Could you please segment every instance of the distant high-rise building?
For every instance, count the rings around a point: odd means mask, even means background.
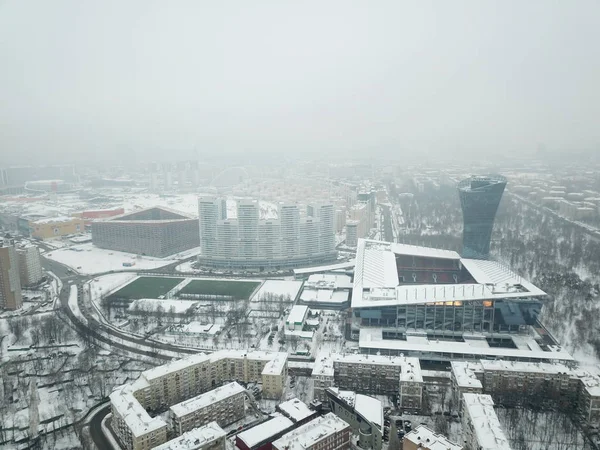
[[[43,277],[43,272],[38,248],[30,244],[29,246],[18,249],[17,252],[19,264],[20,280],[21,286],[31,286],[40,282]]]
[[[300,218],[299,206],[292,203],[282,203],[278,205],[278,218],[261,218],[261,206],[258,200],[237,200],[237,218],[227,217],[227,206],[225,198],[204,197],[199,200],[200,239],[202,251],[199,261],[202,265],[217,267],[259,270],[276,270],[329,262],[336,259],[333,204],[312,205],[307,208],[307,217]]]
[[[215,197],[202,197],[198,199],[199,217],[199,222],[200,244],[202,255],[208,257],[213,257],[217,255],[217,243],[218,239],[217,230],[217,222],[221,217],[221,202]]]
[[[469,258],[488,258],[491,236],[496,213],[507,182],[506,178],[496,175],[494,176],[473,176],[458,183],[458,189],[463,215],[463,245],[462,256]]]
[[[18,256],[13,245],[9,244],[8,242],[0,243],[0,309],[16,310],[22,308],[22,299],[21,286],[19,272]]]

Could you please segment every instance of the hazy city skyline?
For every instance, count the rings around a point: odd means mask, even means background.
[[[52,162],[59,158],[73,160],[144,157],[153,159],[231,154],[357,155],[360,151],[401,158],[415,151],[422,155],[481,152],[520,155],[541,148],[558,151],[599,151],[600,132],[594,121],[600,116],[599,61],[597,51],[600,33],[596,25],[600,4],[590,1],[551,3],[542,1],[378,2],[170,2],[130,1],[76,2],[8,1],[0,2],[0,57],[4,63],[0,76],[0,146],[5,163]]]

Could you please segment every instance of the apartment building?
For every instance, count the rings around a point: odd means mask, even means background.
[[[280,353],[265,364],[262,370],[261,375],[263,391],[262,394],[263,398],[268,399],[279,399],[282,397],[287,378],[287,353]]]
[[[22,299],[21,286],[19,272],[18,256],[13,245],[6,241],[0,241],[0,309],[15,310],[22,308]]]
[[[510,450],[510,445],[502,429],[498,418],[494,410],[494,403],[491,396],[486,394],[481,394],[465,393],[463,396],[463,408],[462,421],[464,444],[465,450]]]
[[[199,263],[206,266],[253,270],[277,270],[333,261],[338,257],[335,248],[334,211],[332,204],[308,205],[305,217],[301,217],[298,205],[294,203],[279,203],[278,208],[278,218],[263,217],[260,202],[254,199],[244,199],[236,202],[236,217],[228,216],[226,199],[214,197],[201,197],[198,202],[199,222],[199,235],[202,252],[198,259]]]
[[[134,384],[136,397],[145,408],[156,409],[180,402],[219,386],[225,381],[236,380],[244,383],[255,382],[262,382],[267,398],[276,398],[281,395],[287,375],[287,353],[265,352],[255,351],[251,352],[239,351],[218,351],[209,355],[203,354],[198,354],[157,367],[144,372]],[[271,364],[263,375],[263,371],[272,360],[278,362]]]
[[[172,429],[178,436],[191,430],[205,425],[213,421],[223,427],[242,419],[245,415],[244,399],[246,389],[236,382],[232,382],[177,404],[170,407],[169,414],[172,421]]]
[[[284,435],[280,438],[272,443],[272,447],[277,450],[341,450],[350,448],[351,429],[350,425],[332,413],[328,413]]]
[[[463,447],[450,441],[444,436],[440,434],[436,434],[434,431],[423,425],[422,424],[404,436],[402,446],[402,450],[461,450]]]
[[[483,394],[483,371],[480,362],[455,361],[451,361],[451,376],[452,394],[454,403],[459,406],[459,410],[462,410],[462,395],[465,393]]]
[[[178,437],[154,448],[154,450],[225,450],[226,446],[226,433],[215,421],[185,433]]]
[[[118,437],[122,446],[128,450],[149,450],[167,441],[167,423],[159,417],[152,418],[137,400],[134,396],[132,385],[124,385],[114,390],[110,395],[112,417],[111,426]]]
[[[376,355],[348,354],[349,355],[333,354],[326,356],[319,355],[316,359],[312,375],[314,383],[314,397],[322,402],[326,400],[325,389],[333,386],[343,389],[348,389],[358,392],[379,395],[398,395],[401,409],[417,411],[421,409],[423,380],[418,358],[410,358],[401,356],[395,357]]]
[[[143,372],[137,380],[114,391],[110,396],[112,412],[118,425],[114,430],[127,449],[137,449],[141,442],[148,443],[152,437],[156,442],[161,434],[159,428],[168,426],[162,420],[154,421],[146,411],[157,411],[185,401],[220,386],[226,381],[237,380],[244,383],[255,382],[262,382],[267,396],[280,399],[287,374],[287,353],[230,351],[224,350],[209,355],[200,353],[184,359],[177,360]],[[194,423],[199,422],[204,417],[208,417],[207,422],[214,420],[207,416],[200,416],[193,418]],[[180,429],[184,429],[185,425],[182,419]],[[183,419],[185,414],[177,409]],[[238,409],[242,414],[244,410],[243,406]],[[225,414],[221,420],[227,420]],[[192,419],[186,419],[191,423]]]
[[[383,441],[382,433],[383,431],[383,407],[380,400],[362,394],[358,394],[353,391],[341,390],[337,388],[327,388],[326,393],[330,410],[337,416],[346,422],[351,426],[354,435],[359,436],[359,447],[364,448],[369,448],[375,450],[381,450]]]
[[[482,393],[492,395],[498,403],[511,406],[529,404],[545,407],[553,407],[564,411],[569,410],[579,413],[585,422],[592,425],[600,425],[600,374],[594,374],[559,363],[532,363],[496,360],[482,360],[478,362],[452,362],[451,378],[454,398],[459,400],[464,393]]]
[[[43,272],[38,248],[32,245],[30,245],[16,249],[18,257],[20,281],[22,286],[32,286],[40,282],[43,278]]]

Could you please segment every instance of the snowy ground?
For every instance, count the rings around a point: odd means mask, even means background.
[[[126,269],[141,270],[158,268],[173,263],[176,259],[161,259],[144,256],[137,256],[133,254],[97,248],[90,243],[78,245],[53,251],[44,255],[45,257],[66,265],[81,274],[95,274]],[[123,267],[123,263],[134,263],[135,265],[131,267]]]
[[[303,284],[303,281],[275,280],[266,280],[253,297],[251,302],[259,302],[270,296],[281,296],[294,300],[296,297]]]

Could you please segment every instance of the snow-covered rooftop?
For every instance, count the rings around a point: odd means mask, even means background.
[[[296,323],[304,323],[305,318],[308,313],[308,307],[303,305],[294,305],[291,310],[285,323],[292,325]]]
[[[349,427],[347,423],[332,413],[328,413],[286,434],[279,439],[273,442],[273,447],[278,450],[297,450],[306,449],[312,446],[322,440]]]
[[[262,375],[280,375],[284,369],[287,362],[288,354],[283,352],[275,353],[273,358],[269,361],[267,363],[263,368]]]
[[[332,271],[342,269],[351,269],[355,264],[355,260],[351,260],[346,262],[323,266],[311,267],[306,268],[294,269],[293,272],[295,276],[302,275],[324,272]]]
[[[285,415],[295,422],[301,421],[316,414],[316,412],[312,410],[303,402],[297,398],[293,398],[278,405],[278,409]]]
[[[171,414],[175,417],[183,417],[208,406],[234,396],[245,392],[245,388],[236,382],[232,382],[177,404],[170,407]]]
[[[473,426],[472,427],[477,439],[479,449],[484,450],[510,450],[510,445],[502,429],[499,421],[493,407],[494,403],[490,395],[483,394],[463,393],[463,401],[465,408],[465,415],[467,413]]]
[[[343,303],[349,300],[350,292],[345,290],[320,289],[304,288],[300,296],[300,300],[306,302],[312,302],[319,303],[317,302],[332,303]]]
[[[37,220],[34,221],[33,224],[38,224],[59,223],[65,223],[70,222],[74,220],[82,220],[79,218],[67,216],[58,216],[56,217],[50,217]]]
[[[340,399],[346,403],[366,420],[376,425],[381,429],[383,426],[383,406],[381,401],[372,397],[361,394],[348,390],[341,390],[335,387],[331,387],[327,389],[336,395]]]
[[[305,287],[308,287],[318,289],[348,289],[352,288],[352,284],[351,277],[347,275],[339,274],[326,274],[320,273],[310,275],[308,279],[305,283]]]
[[[137,437],[144,435],[150,432],[155,431],[167,426],[167,424],[159,417],[152,418],[133,395],[133,390],[131,385],[124,385],[115,389],[110,395],[111,405],[114,412],[118,413],[123,419],[133,435]]]
[[[444,436],[440,434],[436,434],[434,431],[423,425],[419,425],[419,426],[404,436],[404,440],[407,440],[413,443],[420,448],[426,448],[430,450],[462,450],[461,446],[450,441]]]
[[[185,358],[169,362],[169,363],[153,368],[143,372],[139,379],[134,383],[138,389],[144,388],[144,384],[141,380],[146,380],[150,382],[154,380],[185,369],[192,368],[196,365],[209,361],[214,362],[227,358],[234,359],[244,359],[269,361],[275,359],[284,363],[287,359],[287,353],[283,352],[248,351],[240,350],[221,350],[210,354],[198,353]]]
[[[482,389],[483,387],[481,381],[476,376],[476,372],[482,370],[481,364],[479,362],[457,361],[451,361],[451,370],[458,387],[465,388]]]
[[[400,367],[400,380],[405,381],[422,382],[423,380],[421,372],[420,363],[418,358],[399,356],[369,355],[359,354],[347,354],[333,353],[328,355],[320,354],[316,357],[314,366],[312,376],[318,375],[333,376],[335,365],[341,363],[353,364],[374,365],[396,366]]]
[[[158,446],[153,448],[153,450],[197,450],[205,446],[218,439],[226,437],[226,432],[214,421],[206,425],[187,432],[176,438]]]
[[[485,347],[474,345],[476,341],[466,342],[430,340],[426,338],[411,340],[400,340],[382,339],[382,328],[361,328],[359,338],[359,348],[370,351],[389,350],[401,351],[416,355],[438,356],[442,354],[449,354],[466,356],[470,359],[488,356],[503,358],[521,358],[525,360],[543,360],[570,361],[575,360],[570,354],[557,348],[550,351],[517,349],[496,347]]]
[[[274,436],[294,426],[294,424],[291,420],[283,416],[278,416],[242,432],[237,435],[237,438],[246,444],[250,448],[267,441]]]
[[[461,259],[457,252],[361,239],[358,242],[352,299],[352,308],[390,306],[400,304],[415,304],[457,301],[482,300],[492,300],[498,298],[522,298],[546,296],[545,292],[519,276],[498,262],[467,259]],[[400,285],[395,258],[399,254],[459,260],[463,267],[472,275],[476,283],[464,284],[408,284]]]

